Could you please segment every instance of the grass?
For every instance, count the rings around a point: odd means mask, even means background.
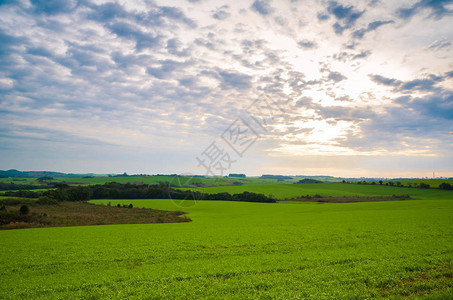
[[[448,183],[453,184],[453,179],[418,179],[416,180],[399,180],[403,186],[407,186],[410,184],[412,185],[417,184],[417,185],[421,183],[429,184],[431,186],[429,187],[437,188],[442,183]],[[383,183],[392,182],[395,184],[398,181],[386,181]]]
[[[198,188],[194,189],[202,192],[209,193],[229,192],[230,194],[239,193],[246,191],[265,194],[274,196],[278,199],[286,199],[297,198],[301,196],[308,195],[312,196],[317,194],[325,197],[329,196],[333,197],[376,196],[408,195],[416,199],[449,199],[453,200],[453,191],[448,191],[440,190],[397,187],[374,185],[366,185],[335,183],[320,183],[318,184],[280,184],[248,186],[232,186],[216,187]]]
[[[37,178],[0,178],[0,182],[8,183],[23,184],[34,184]]]
[[[272,204],[212,201],[186,201],[177,206],[170,200],[97,200],[93,203],[132,204],[136,207],[150,207],[155,209],[187,211],[193,222],[175,224],[117,225],[32,229],[1,231],[0,274],[0,299],[21,299],[101,298],[110,299],[164,298],[177,299],[223,298],[240,299],[353,299],[419,297],[428,296],[439,299],[452,298],[453,256],[453,201],[431,200],[329,204],[301,203]],[[351,193],[359,192],[348,185],[343,186]],[[375,189],[369,193],[381,193],[385,190]],[[332,193],[338,191],[332,186]]]

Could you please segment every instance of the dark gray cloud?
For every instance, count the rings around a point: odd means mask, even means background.
[[[152,11],[148,13],[148,16],[147,21],[152,20],[156,18],[163,18],[165,17],[174,21],[182,22],[183,23],[188,26],[192,28],[196,28],[197,26],[196,22],[193,20],[187,17],[186,16],[182,10],[176,7],[166,7],[164,6],[159,8],[156,12]]]
[[[288,24],[288,20],[285,18],[281,16],[276,16],[274,19],[276,23],[282,26],[284,26]]]
[[[10,35],[1,30],[0,31],[0,42],[1,40],[0,47],[0,57],[8,55],[14,52],[16,47],[26,42],[27,38],[22,37],[18,37]]]
[[[402,82],[398,80],[393,78],[389,78],[379,75],[373,74],[375,75],[369,75],[372,80],[377,83],[380,84],[388,86],[393,86],[395,87],[401,85]]]
[[[77,5],[77,1],[73,0],[31,0],[31,4],[33,5],[33,10],[37,13],[41,13],[49,15],[54,15],[62,13],[68,13],[72,11],[76,6]]]
[[[428,79],[417,79],[406,82],[405,82],[398,88],[403,91],[406,90],[410,91],[411,90],[417,90],[428,91],[432,90],[434,86],[437,82],[436,80]]]
[[[322,12],[318,12],[320,13],[317,13],[317,19],[321,22],[328,20],[331,17],[327,14]]]
[[[340,4],[335,1],[330,1],[328,4],[327,10],[330,14],[334,15],[337,21],[333,26],[334,30],[336,34],[342,34],[344,30],[348,29],[354,26],[356,21],[362,16],[365,11],[361,11],[357,10],[352,6],[345,6]]]
[[[351,61],[368,57],[372,53],[371,50],[363,50],[359,52],[346,52],[344,51],[340,53],[333,55],[333,58],[339,61],[345,62],[347,61]]]
[[[115,34],[119,37],[135,41],[136,47],[139,51],[146,48],[151,48],[155,47],[159,45],[162,38],[161,36],[154,35],[151,33],[147,33],[142,31],[137,27],[133,25],[123,22],[115,22],[107,25],[111,32]]]
[[[166,46],[168,53],[181,57],[190,55],[190,50],[187,48],[183,48],[182,45],[181,41],[177,38],[172,38],[167,41],[167,46]]]
[[[453,10],[449,9],[446,7],[448,4],[452,4],[452,0],[422,0],[410,6],[398,9],[397,13],[401,18],[406,19],[410,18],[419,12],[423,10],[428,10],[431,12],[431,16],[437,19],[443,18],[445,16],[453,14]]]
[[[360,29],[353,32],[353,37],[355,38],[362,39],[367,32],[373,31],[384,25],[394,23],[393,19],[388,21],[376,21],[369,23],[367,27],[365,28]]]
[[[348,133],[346,137],[337,139],[338,145],[359,151],[385,151],[389,153],[419,151],[427,153],[434,151],[451,151],[452,147],[443,142],[451,140],[451,134],[453,130],[453,92],[448,90],[439,90],[439,92],[422,97],[416,97],[406,96],[397,98],[394,102],[395,106],[384,108],[384,112],[375,112],[372,107],[340,107],[336,106],[324,107],[316,104],[315,109],[317,113],[325,119],[333,118],[337,121],[347,121],[352,122],[360,129],[359,133],[352,131]],[[443,147],[443,149],[435,147]]]
[[[90,3],[89,6],[94,10],[88,14],[87,18],[89,19],[96,20],[102,22],[107,22],[117,18],[125,18],[131,15],[119,4],[116,2],[108,2],[97,6]]]
[[[196,45],[205,47],[210,50],[214,50],[216,49],[216,45],[212,42],[206,39],[202,38],[196,38],[194,41],[194,42]]]
[[[151,62],[152,60],[151,56],[147,55],[143,55],[129,54],[124,54],[120,51],[116,50],[111,53],[111,58],[117,65],[120,69],[125,69],[131,67],[131,66],[140,65],[146,64]]]
[[[100,74],[110,69],[114,65],[104,56],[105,52],[95,47],[90,47],[84,46],[74,43],[68,43],[68,48],[64,55],[57,55],[45,49],[34,49],[32,48],[30,53],[33,55],[38,55],[48,58],[54,62],[71,69],[74,75],[90,76],[94,73]],[[95,69],[89,68],[91,67],[95,67]]]
[[[432,91],[436,91],[440,89],[436,85],[441,82],[447,77],[449,73],[447,73],[442,76],[430,74],[427,78],[410,80],[408,81],[403,81],[392,78],[388,78],[384,76],[373,74],[369,75],[372,80],[377,83],[382,85],[389,86],[393,87],[395,91],[404,92],[409,92],[413,90],[425,91],[429,92]]]
[[[317,45],[315,41],[305,40],[303,40],[298,42],[298,45],[305,49],[313,49],[317,48]]]
[[[346,79],[348,78],[342,74],[338,72],[333,72],[331,71],[328,76],[328,79],[335,82],[336,83]]]
[[[228,11],[229,7],[228,5],[224,5],[220,7],[215,11],[213,11],[212,17],[215,19],[221,20],[225,20],[226,19],[231,15]]]
[[[54,57],[54,53],[50,51],[50,50],[43,47],[35,47],[31,46],[33,47],[29,47],[26,49],[26,53],[31,55],[44,57],[52,59]]]
[[[123,6],[116,2],[108,2],[100,5],[96,5],[90,2],[86,2],[86,6],[90,8],[91,12],[87,16],[88,19],[104,23],[113,21],[118,22],[118,20],[126,20],[129,22],[133,21],[147,27],[153,26],[154,27],[171,27],[177,24],[182,24],[190,28],[196,28],[197,26],[195,21],[187,17],[181,9],[176,7],[161,6],[153,5],[147,10],[139,12],[135,11],[127,11]]]
[[[352,56],[352,60],[363,58],[365,58],[369,56],[370,54],[371,56],[371,51],[369,50],[362,50],[364,51],[359,52],[361,53],[355,54]]]
[[[19,4],[18,3],[19,1],[17,0],[0,0],[0,6],[3,5]]]
[[[385,112],[361,124],[362,135],[360,138],[352,136],[346,141],[345,145],[362,150],[366,148],[365,144],[371,147],[397,151],[405,148],[409,150],[420,149],[424,152],[427,147],[432,151],[451,151],[451,147],[443,142],[450,140],[453,129],[453,91],[437,85],[450,76],[450,71],[441,76],[431,74],[422,79],[403,81],[378,75],[371,75],[370,78],[377,83],[392,87],[397,91],[407,94],[394,99],[395,106],[385,108]],[[423,96],[413,96],[412,91],[428,92]],[[372,136],[381,136],[384,140],[378,141]],[[429,141],[433,145],[427,145],[425,141]],[[441,147],[435,150],[435,145]]]
[[[251,81],[252,77],[248,75],[235,72],[225,71],[220,71],[217,73],[221,76],[219,78],[221,81],[221,88],[224,89],[238,89],[242,90],[245,89],[249,89],[251,86]]]
[[[436,51],[445,49],[449,49],[452,44],[451,41],[443,39],[442,40],[438,40],[432,43],[428,48],[430,50]]]
[[[147,73],[159,79],[167,79],[172,77],[175,71],[180,70],[189,64],[191,63],[187,62],[180,62],[168,59],[166,60],[159,61],[160,66],[158,67],[148,67],[147,69]]]
[[[273,13],[274,12],[274,8],[271,5],[271,1],[269,0],[255,0],[251,7],[252,9],[253,10],[261,14],[262,15],[269,15]]]
[[[438,119],[453,120],[453,91],[445,90],[439,90],[441,92],[430,95],[423,97],[416,97],[411,100],[411,97],[407,97],[402,100],[399,100],[398,103],[405,109],[412,110],[416,111],[425,116]]]

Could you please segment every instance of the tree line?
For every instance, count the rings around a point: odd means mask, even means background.
[[[412,183],[407,183],[407,185],[403,185],[400,181],[391,181],[385,182],[381,180],[377,181],[379,182],[372,181],[372,182],[363,181],[355,182],[355,184],[372,185],[378,185],[376,184],[388,186],[405,187],[412,188],[412,187],[416,188],[427,189],[433,188],[428,184],[423,182],[417,183],[416,182]],[[453,185],[449,184],[451,183],[444,182],[439,185],[438,189],[445,190],[453,190]],[[353,183],[344,180],[341,182],[346,183]]]
[[[154,185],[123,183],[110,182],[102,185],[78,186],[70,186],[66,184],[55,184],[56,189],[44,191],[8,191],[3,194],[6,196],[32,198],[39,198],[41,202],[64,201],[86,201],[92,199],[167,199],[190,200],[219,200],[234,201],[253,202],[276,203],[275,199],[266,195],[249,192],[245,192],[237,194],[230,194],[226,192],[213,194],[204,193],[197,191],[175,189],[164,183]]]
[[[0,182],[0,189],[1,191],[10,190],[21,190],[40,189],[44,189],[49,188],[46,186],[39,186],[28,184],[16,184],[12,182],[10,183]]]

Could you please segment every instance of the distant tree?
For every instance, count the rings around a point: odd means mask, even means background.
[[[429,189],[430,187],[430,185],[422,182],[422,183],[419,184],[419,188],[425,189]]]
[[[439,185],[439,189],[448,190],[453,190],[453,186],[449,183],[444,182]]]
[[[295,183],[298,184],[302,184],[317,183],[321,183],[323,182],[318,180],[307,178],[300,180],[297,182]]]
[[[379,180],[379,184],[382,185],[383,183],[383,181],[381,180]]]
[[[79,186],[77,187],[73,187],[67,190],[68,198],[69,201],[83,201],[90,200],[92,193],[91,189],[89,187],[85,187]]]
[[[246,175],[244,174],[239,174],[231,173],[227,176],[229,177],[244,178],[246,178]]]
[[[28,206],[27,205],[23,205],[21,206],[19,211],[20,215],[26,215],[28,214],[30,210]]]
[[[38,177],[37,181],[41,182],[53,180],[55,178],[48,176],[44,176],[39,178]]]
[[[43,205],[54,205],[58,204],[58,201],[55,199],[48,196],[41,196],[37,201],[38,204]]]

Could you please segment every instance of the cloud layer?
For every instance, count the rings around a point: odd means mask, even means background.
[[[440,175],[452,176],[453,138],[453,53],[452,6],[450,1],[420,1],[409,5],[391,1],[352,2],[344,1],[278,1],[264,0],[233,2],[221,1],[169,1],[19,0],[0,2],[0,133],[1,169],[51,169],[61,171],[123,172],[138,173],[189,172],[202,173],[194,159],[238,117],[242,116],[260,131],[260,141],[230,171],[254,174],[269,173],[356,175],[372,176],[425,175],[435,169]],[[245,113],[250,104],[266,95],[286,113],[271,120],[266,131]],[[323,163],[316,168],[307,157],[318,157]],[[406,168],[395,168],[393,156]],[[355,166],[353,157],[364,157]],[[367,164],[366,159],[382,163]],[[412,167],[418,159],[420,169]]]

